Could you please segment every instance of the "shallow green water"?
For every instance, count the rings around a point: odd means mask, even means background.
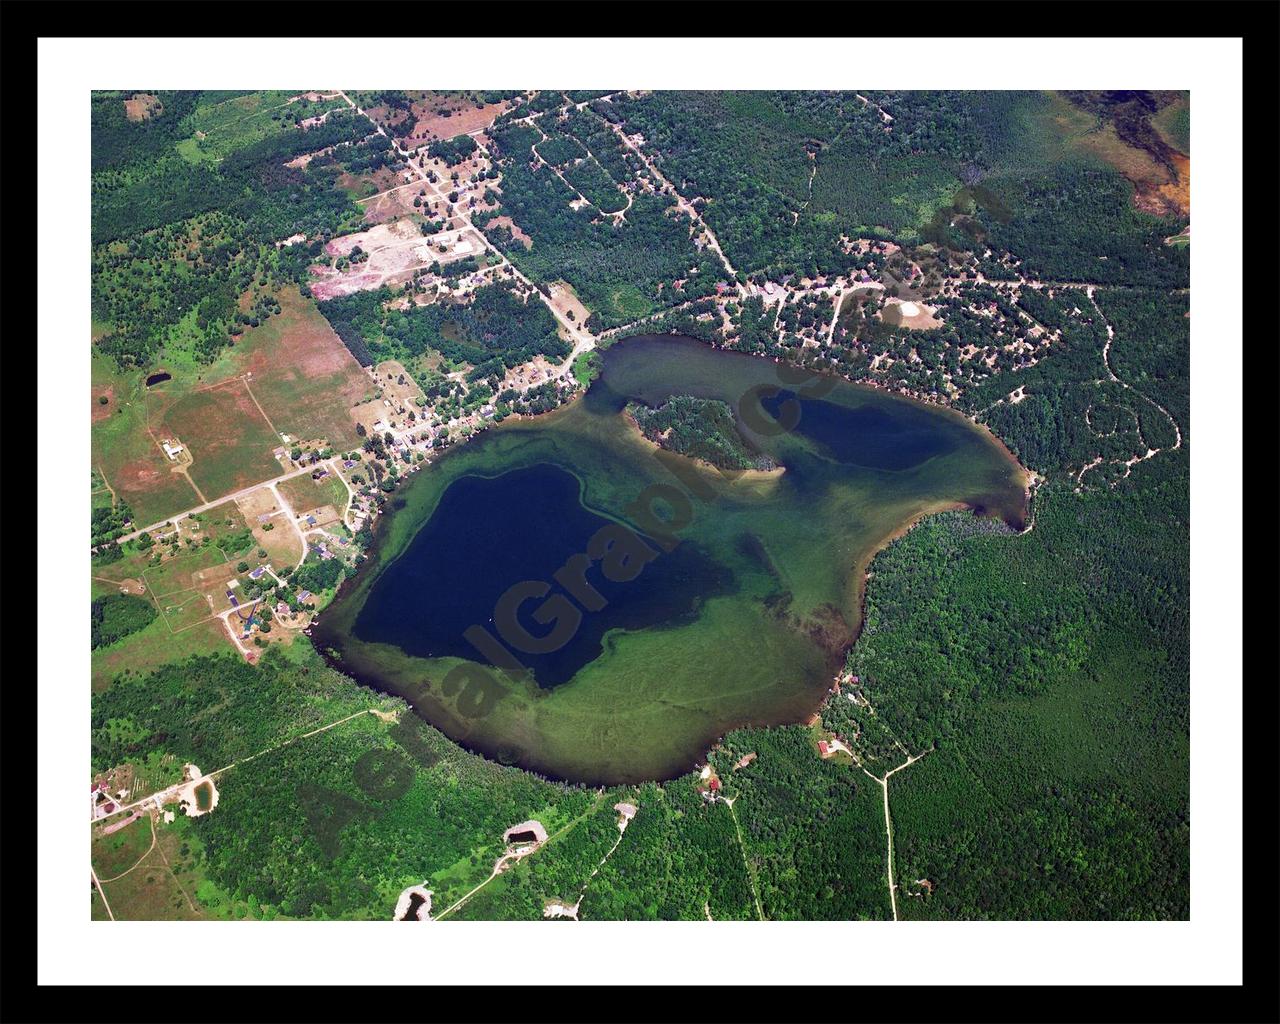
[[[640,337],[620,342],[604,354],[602,374],[583,399],[547,417],[505,424],[460,447],[411,480],[402,493],[404,506],[383,519],[370,563],[323,614],[312,632],[318,646],[336,651],[335,664],[370,685],[405,696],[425,718],[474,750],[551,776],[597,783],[667,778],[687,770],[730,727],[800,721],[817,707],[859,626],[863,572],[873,551],[923,512],[962,502],[1020,527],[1025,505],[1025,474],[1002,446],[958,414],[828,378],[813,378],[766,360],[718,351],[684,338]],[[717,398],[736,408],[743,437],[786,469],[772,475],[724,473],[654,449],[621,411],[628,399],[655,405],[678,393]],[[539,583],[514,613],[498,607],[504,591],[525,579]],[[601,529],[615,547],[602,559],[572,561]]]

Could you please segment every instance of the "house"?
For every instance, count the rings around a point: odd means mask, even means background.
[[[713,792],[719,792],[721,785],[719,778],[713,776],[708,783],[709,789]]]
[[[309,515],[306,517],[306,521],[309,526],[315,526],[317,523],[316,517]]]
[[[184,451],[184,446],[175,441],[170,441],[166,439],[162,443],[162,447],[168,458],[172,461],[176,461],[177,455]]]
[[[299,601],[305,601],[312,597],[311,592],[305,590],[300,592],[299,597]]]
[[[250,578],[255,580],[259,579],[263,575],[265,570],[264,567],[257,567],[249,573]]]
[[[828,744],[825,740],[818,741],[818,747],[820,754],[824,757],[828,756],[829,751]]]

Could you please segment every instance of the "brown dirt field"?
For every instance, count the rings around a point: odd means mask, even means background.
[[[125,114],[128,120],[138,122],[159,114],[163,111],[163,105],[157,96],[145,93],[137,93],[130,99],[124,101]]]
[[[590,316],[590,312],[580,300],[570,285],[563,281],[555,281],[550,284],[552,304],[555,308],[565,313],[572,311],[576,322],[581,324]]]
[[[353,447],[358,440],[349,410],[371,390],[366,374],[313,302],[302,298],[296,288],[289,288],[278,296],[283,312],[246,333],[236,348],[236,360],[242,372],[249,372],[252,390],[276,429],[298,439],[327,439],[337,447]],[[279,466],[272,457],[269,470],[255,479],[267,479],[279,474]],[[281,442],[274,431],[268,453]]]
[[[240,379],[220,386],[187,394],[167,409],[157,430],[160,436],[175,435],[183,441],[194,459],[187,473],[205,495],[210,498],[232,492],[277,475],[280,470],[271,452],[280,441]]]
[[[163,561],[159,566],[149,566],[143,570],[143,576],[153,595],[157,597],[164,597],[193,588],[196,574],[202,570],[219,567],[226,564],[226,559],[220,550],[212,547],[202,547]]]
[[[942,322],[933,315],[936,310],[932,307],[919,303],[907,303],[915,306],[917,311],[914,315],[908,316],[903,313],[904,303],[894,299],[889,299],[879,314],[881,319],[892,325],[905,327],[918,330],[928,330],[943,326]]]
[[[235,564],[228,562],[197,571],[191,574],[192,583],[194,588],[204,590],[216,588],[236,575]],[[241,554],[240,558],[247,557]]]
[[[91,389],[91,422],[97,422],[107,418],[116,411],[114,386],[108,385],[104,387],[96,387]],[[100,397],[105,395],[109,401],[105,404],[100,402]]]
[[[358,200],[406,183],[404,177],[388,167],[382,167],[373,172],[356,175],[344,171],[334,182],[338,187],[349,192]]]
[[[428,266],[437,258],[443,262],[451,257],[451,252],[440,253],[420,231],[416,223],[406,216],[398,220],[374,225],[366,230],[334,239],[326,245],[325,250],[330,257],[346,255],[358,245],[370,258],[342,273],[327,267],[312,266],[312,292],[321,300],[379,287],[386,283],[400,283],[409,279],[415,272]]]
[[[445,139],[487,128],[509,107],[505,101],[499,103],[480,106],[464,101],[460,104],[460,96],[448,93],[426,93],[412,108],[417,120],[412,134],[404,142],[405,148],[416,148],[438,139]],[[453,112],[448,118],[436,113],[437,108],[446,104]]]
[[[317,521],[314,528],[321,528],[332,525],[340,521],[341,517],[339,509],[330,503],[312,509],[300,510],[308,512]]]
[[[154,457],[130,460],[110,473],[110,482],[117,495],[134,509],[169,506],[179,509],[198,503],[198,497],[185,475],[173,472],[162,453],[157,450],[158,458]],[[139,512],[140,525],[144,525],[152,513]]]
[[[1135,197],[1135,205],[1147,212],[1163,215],[1170,214],[1188,216],[1190,212],[1190,159],[1180,154],[1175,154],[1171,158],[1178,172],[1176,180],[1166,182],[1144,189],[1140,185],[1138,193]]]
[[[489,226],[494,227],[504,227],[511,232],[512,235],[523,244],[526,249],[532,248],[533,242],[532,238],[525,233],[509,216],[505,215],[493,219],[489,222]]]
[[[317,482],[308,475],[303,475],[283,482],[278,485],[280,492],[292,507],[295,514],[300,515],[310,512],[330,502],[334,494],[329,477]],[[334,481],[338,487],[342,487],[344,495],[345,488],[340,481]]]
[[[235,501],[246,522],[252,526],[256,526],[260,516],[269,515],[280,512],[279,506],[272,491],[266,487],[262,487]]]
[[[388,412],[398,414],[398,409],[403,408],[407,411],[418,410],[417,399],[425,396],[411,374],[398,360],[386,360],[376,365],[377,385],[383,390],[383,399],[391,401],[391,407],[383,406]],[[404,384],[399,382],[403,375]]]
[[[206,919],[206,914],[194,900],[193,882],[188,874],[185,888],[173,875],[165,859],[171,864],[176,862],[176,850],[165,849],[163,858],[159,849],[152,851],[137,868],[118,880],[102,884],[116,920],[189,920]],[[149,829],[143,818],[142,827]],[[136,822],[130,829],[140,827]]]
[[[419,197],[424,187],[420,184],[406,183],[392,191],[372,198],[362,204],[365,211],[364,223],[371,226],[419,214],[431,214],[429,208],[425,206],[413,207],[414,197]]]
[[[280,514],[272,519],[273,529],[268,532],[260,526],[255,526],[252,531],[253,535],[259,546],[268,552],[268,560],[274,567],[292,566],[297,564],[302,554],[302,546],[297,532],[290,524],[286,516]]]

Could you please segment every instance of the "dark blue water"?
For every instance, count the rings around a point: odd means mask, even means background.
[[[558,467],[542,464],[492,477],[463,476],[447,488],[433,514],[402,555],[389,564],[372,589],[353,626],[358,639],[368,642],[393,644],[416,658],[455,656],[477,661],[488,660],[464,634],[472,627],[481,626],[513,652],[543,689],[561,684],[602,653],[602,638],[611,628],[632,630],[670,627],[694,620],[706,598],[735,590],[734,573],[687,539],[667,553],[651,542],[648,555],[638,546],[630,570],[607,579],[599,560],[568,575],[569,584],[554,576],[573,556],[586,552],[592,537],[604,527],[617,527],[617,523],[582,506],[578,479]],[[498,601],[509,587],[523,581],[541,581],[548,590],[519,604],[514,618],[535,640],[553,635],[561,620],[569,621],[581,610],[581,620],[566,642],[549,651],[519,650],[495,621]],[[640,539],[628,528],[628,546]]]
[[[952,450],[954,445],[948,433],[938,429],[937,421],[921,414],[904,403],[891,412],[868,406],[854,408],[818,399],[804,397],[783,388],[771,397],[761,397],[760,404],[769,415],[814,443],[821,454],[840,464],[882,470],[906,470]],[[799,418],[795,419],[795,409],[789,402],[799,402]]]

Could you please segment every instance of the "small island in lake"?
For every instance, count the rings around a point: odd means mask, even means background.
[[[721,469],[772,471],[779,465],[770,456],[753,450],[738,430],[732,408],[724,401],[678,394],[657,407],[651,408],[636,402],[628,403],[626,411],[647,439],[665,449]]]

